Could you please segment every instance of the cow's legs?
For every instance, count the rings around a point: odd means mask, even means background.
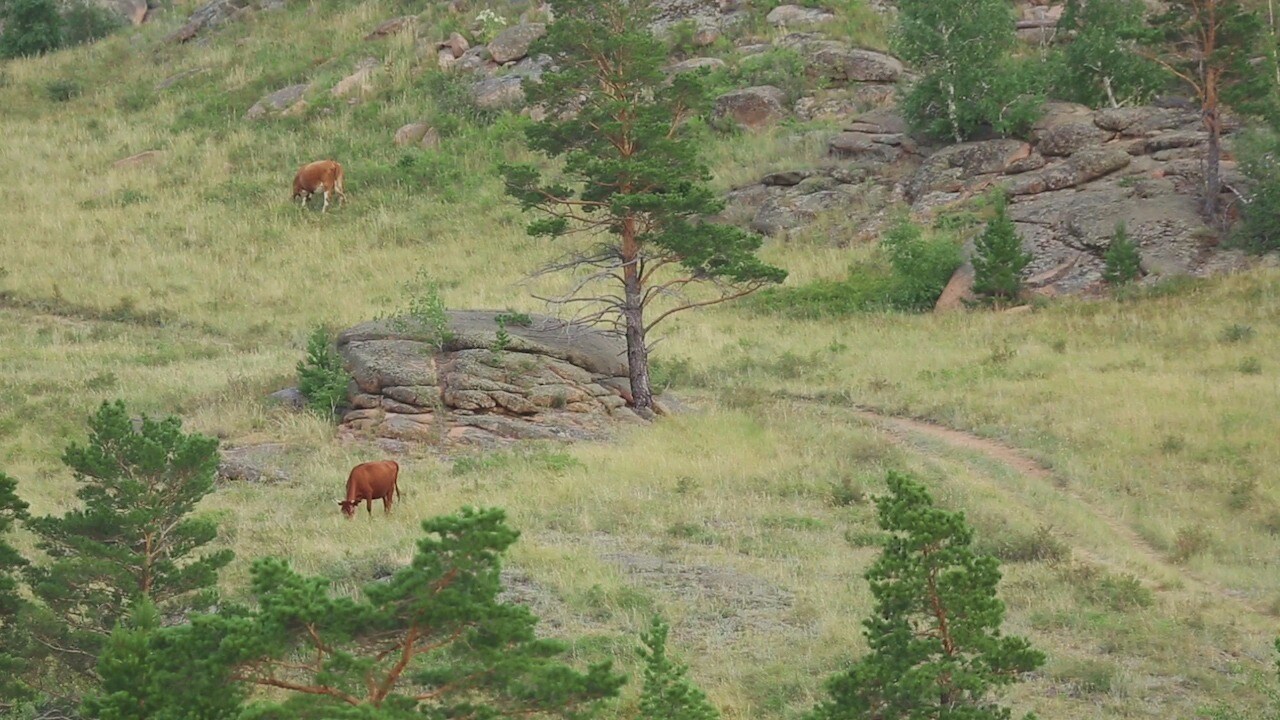
[[[365,499],[366,507],[368,515],[371,517],[372,509],[371,511],[372,505],[372,499]]]
[[[326,212],[329,204],[330,191],[326,188],[323,193],[324,202],[322,208],[322,213]]]
[[[389,492],[387,495],[383,497],[384,509],[384,513],[389,514],[391,511],[392,501],[392,497]]]

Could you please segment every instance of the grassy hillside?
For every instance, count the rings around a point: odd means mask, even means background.
[[[449,306],[538,310],[523,276],[557,249],[524,236],[522,215],[503,196],[492,167],[501,159],[522,159],[518,117],[477,117],[405,36],[369,43],[361,38],[381,21],[419,8],[376,2],[302,4],[226,26],[208,45],[168,46],[158,41],[179,17],[85,48],[0,67],[0,163],[8,174],[0,215],[0,462],[38,514],[66,509],[74,486],[58,455],[100,400],[122,396],[133,410],[182,414],[189,426],[234,442],[281,441],[290,447],[289,483],[223,487],[205,502],[239,557],[222,581],[227,593],[242,593],[250,559],[277,553],[350,589],[410,556],[420,519],[467,504],[502,505],[525,533],[512,554],[515,589],[583,659],[610,656],[632,670],[637,635],[657,608],[673,619],[673,645],[728,718],[791,718],[812,706],[824,677],[864,650],[859,623],[870,607],[863,572],[877,551],[870,495],[881,491],[886,468],[920,472],[948,506],[966,509],[984,548],[1003,557],[1010,631],[1026,635],[1051,658],[1043,671],[1013,692],[1016,706],[1048,718],[1187,718],[1218,702],[1260,710],[1280,603],[1280,448],[1274,410],[1280,395],[1280,270],[1169,285],[1120,300],[1058,302],[1024,314],[876,315],[805,321],[758,314],[748,305],[687,315],[669,324],[656,353],[662,378],[698,411],[620,434],[615,442],[443,459],[425,452],[405,460],[405,504],[394,517],[344,522],[334,505],[347,469],[379,451],[337,441],[325,421],[267,406],[260,397],[290,383],[311,325],[340,327],[406,306],[420,271],[441,283]],[[823,128],[788,125],[758,136],[717,136],[711,155],[721,187],[812,160],[822,146]],[[792,282],[839,276],[869,249],[834,246],[825,229],[767,246],[766,258],[792,271]],[[347,166],[349,205],[323,216],[288,205],[289,182],[298,164],[330,156]],[[304,79],[318,82],[307,115],[250,123],[242,113],[263,94]],[[327,88],[367,55],[384,61],[375,97],[355,106],[327,98]],[[395,148],[390,140],[397,126],[430,117],[452,128],[439,152]],[[148,149],[163,152],[153,165],[115,169],[113,161]],[[929,425],[893,423],[887,416],[921,417],[972,435],[948,435]],[[441,37],[466,19],[425,13]],[[160,92],[155,83],[182,71],[198,71]]]

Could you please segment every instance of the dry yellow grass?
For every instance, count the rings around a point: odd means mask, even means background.
[[[120,396],[137,412],[180,413],[191,427],[233,442],[284,441],[292,450],[287,484],[223,486],[205,502],[239,557],[222,579],[226,593],[240,593],[252,558],[281,553],[305,571],[329,574],[345,592],[409,556],[423,518],[469,504],[504,506],[523,535],[510,562],[550,632],[573,640],[577,658],[612,657],[633,668],[635,637],[655,609],[673,619],[676,648],[728,718],[791,718],[813,705],[824,677],[864,650],[859,624],[870,604],[862,573],[876,553],[872,505],[887,468],[910,469],[926,477],[943,503],[967,510],[984,548],[1063,546],[1075,560],[1007,562],[1002,592],[1010,608],[1009,626],[1050,654],[1047,669],[1013,691],[1013,703],[1047,718],[1187,718],[1219,700],[1257,709],[1265,702],[1253,679],[1268,671],[1280,592],[1280,490],[1276,484],[1280,271],[1262,270],[1132,301],[1060,302],[1029,314],[875,315],[799,322],[728,307],[679,317],[667,325],[656,357],[698,412],[620,433],[611,443],[532,448],[479,460],[441,459],[427,452],[405,459],[405,502],[391,518],[343,520],[333,504],[348,467],[377,451],[336,441],[325,422],[266,406],[261,395],[289,384],[311,325],[345,326],[407,305],[402,285],[423,268],[441,283],[449,306],[539,310],[522,278],[558,248],[529,239],[491,170],[496,160],[524,158],[509,121],[447,138],[444,152],[463,170],[444,186],[413,187],[394,171],[404,154],[389,143],[397,125],[430,113],[409,42],[362,43],[363,33],[399,9],[376,1],[339,9],[323,3],[259,17],[207,47],[161,48],[162,27],[90,48],[7,65],[0,92],[0,161],[11,179],[1,209],[0,462],[39,514],[68,508],[74,487],[58,456],[98,402]],[[244,122],[238,116],[262,93],[297,79],[313,60],[368,54],[387,61],[376,102],[298,121]],[[711,149],[719,186],[734,186],[820,147],[820,136],[786,128],[769,135],[725,139]],[[922,433],[869,422],[853,405],[932,420],[1022,449],[1051,470],[1043,477]],[[324,155],[347,163],[350,206],[322,217],[288,206],[288,183],[297,165]],[[792,282],[840,276],[865,250],[835,248],[814,235],[768,244],[765,256],[792,271]],[[63,104],[44,97],[46,82],[81,75],[86,93]],[[113,169],[114,160],[149,148],[165,151],[153,166]],[[149,88],[174,71],[205,70],[164,93]],[[1150,607],[1134,606],[1131,576],[1153,594]],[[276,46],[279,37],[299,38],[286,56]],[[346,66],[337,61],[316,71],[338,77]],[[331,33],[303,32],[320,21]]]

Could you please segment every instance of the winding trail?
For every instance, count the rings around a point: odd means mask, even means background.
[[[1259,604],[1241,592],[1224,587],[1168,560],[1156,547],[1111,513],[1105,506],[1078,493],[1052,471],[1015,447],[968,432],[925,420],[882,413],[872,408],[827,398],[808,396],[788,396],[793,400],[846,410],[856,418],[883,431],[898,444],[911,446],[913,451],[938,457],[928,449],[920,447],[918,439],[924,438],[940,442],[955,449],[978,455],[1004,466],[1023,476],[1039,481],[1054,492],[1080,507],[1101,522],[1114,537],[1128,546],[1136,557],[1151,570],[1179,579],[1190,590],[1197,590],[1237,604],[1250,612],[1266,617],[1275,616],[1272,609]],[[1079,557],[1095,564],[1114,569],[1120,568],[1121,564],[1096,552],[1073,544],[1072,551]],[[973,465],[972,460],[957,455],[956,459],[972,467],[998,491],[1007,491],[991,473]],[[1015,495],[1011,499],[1024,502]]]

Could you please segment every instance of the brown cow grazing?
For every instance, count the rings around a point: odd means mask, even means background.
[[[363,501],[366,505],[367,511],[371,515],[372,501],[382,499],[385,513],[391,512],[393,492],[397,498],[401,495],[397,484],[399,467],[395,461],[388,460],[363,463],[354,467],[349,474],[346,489],[346,499],[338,502],[344,515],[349,519],[355,515],[358,505]]]
[[[295,177],[293,184],[293,194],[291,199],[302,198],[300,207],[304,208],[312,195],[322,191],[324,200],[322,212],[326,211],[329,204],[330,193],[336,193],[340,203],[345,203],[342,166],[334,160],[322,160],[309,163],[300,168]]]

